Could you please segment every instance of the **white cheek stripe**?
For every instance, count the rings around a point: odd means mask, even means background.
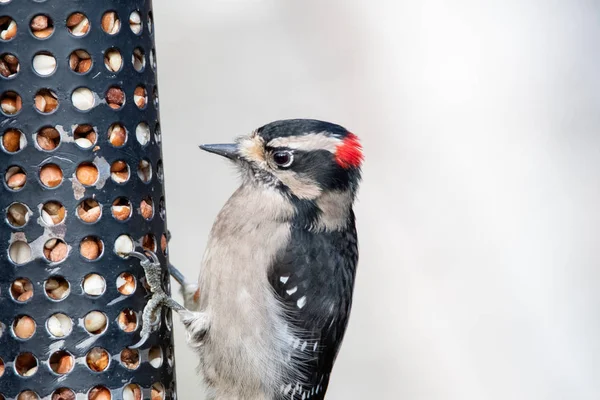
[[[320,133],[310,133],[305,135],[276,138],[268,142],[267,146],[272,147],[287,147],[293,149],[308,151],[319,150],[325,150],[335,154],[338,145],[343,141],[339,138],[327,135],[324,131]]]

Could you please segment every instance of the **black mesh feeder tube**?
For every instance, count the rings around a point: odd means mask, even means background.
[[[141,314],[151,295],[140,260],[127,255],[131,250],[154,252],[163,267],[168,265],[166,225],[151,1],[11,0],[0,0],[0,210],[3,214],[0,232],[0,400],[16,399],[83,400],[168,400],[176,397],[171,312],[165,309],[152,334],[138,350],[129,347],[140,340]],[[170,294],[168,275],[164,267],[162,286]]]

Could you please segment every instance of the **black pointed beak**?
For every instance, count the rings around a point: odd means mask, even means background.
[[[203,150],[234,160],[239,158],[238,149],[237,144],[208,144],[206,145],[202,145],[198,146]]]

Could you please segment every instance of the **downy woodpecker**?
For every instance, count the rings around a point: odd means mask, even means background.
[[[322,121],[298,119],[273,122],[230,144],[202,145],[203,150],[226,157],[241,171],[242,183],[220,211],[212,228],[197,283],[189,283],[179,276],[186,310],[178,310],[188,334],[188,342],[200,356],[200,370],[210,391],[209,398],[220,400],[315,400],[324,399],[333,366],[346,329],[351,307],[358,253],[353,205],[361,177],[362,150],[358,137],[340,126]]]

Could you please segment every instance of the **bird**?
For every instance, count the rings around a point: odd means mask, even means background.
[[[201,145],[202,150],[224,157],[233,163],[240,173],[241,184],[219,212],[211,230],[197,281],[191,283],[174,267],[170,266],[171,273],[181,284],[184,306],[174,308],[180,315],[187,334],[187,342],[199,357],[199,370],[207,388],[209,400],[321,400],[325,398],[333,368],[344,337],[350,316],[359,254],[357,233],[353,208],[361,179],[361,170],[364,158],[361,142],[357,136],[339,125],[313,119],[291,119],[272,122],[236,139],[234,143]]]

